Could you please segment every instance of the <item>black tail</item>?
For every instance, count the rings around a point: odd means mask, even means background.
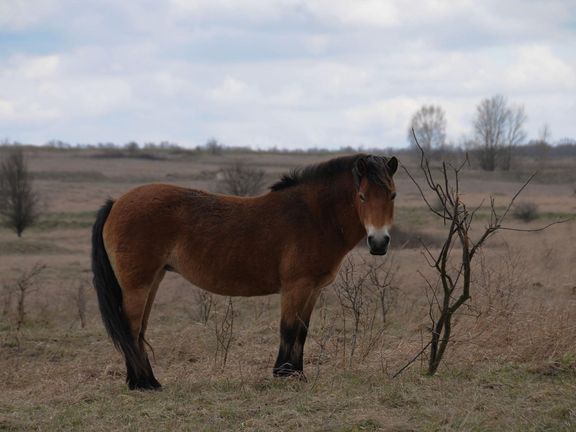
[[[128,321],[123,311],[122,294],[121,288],[109,260],[103,241],[103,228],[114,203],[111,199],[98,211],[92,234],[92,269],[94,276],[93,282],[96,289],[101,316],[106,329],[116,348],[124,354],[128,370],[127,379],[132,388],[133,375],[147,375],[149,364],[146,357],[142,354],[132,337]]]

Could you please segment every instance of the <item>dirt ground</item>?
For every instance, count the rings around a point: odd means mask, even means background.
[[[96,211],[107,197],[116,197],[142,183],[161,182],[214,191],[220,190],[219,170],[239,160],[264,170],[267,185],[289,169],[333,157],[325,154],[226,153],[219,155],[167,152],[157,159],[103,157],[100,150],[33,149],[27,153],[43,209],[42,218],[19,239],[12,231],[0,227],[0,430],[183,430],[446,431],[459,430],[576,431],[576,221],[572,220],[535,233],[504,231],[489,240],[474,268],[472,299],[456,320],[453,341],[436,376],[426,376],[426,352],[396,378],[392,377],[422,349],[430,337],[429,305],[422,275],[432,275],[417,241],[393,240],[392,252],[384,258],[370,256],[362,246],[351,252],[357,271],[384,263],[380,270],[390,277],[389,310],[384,318],[374,292],[367,288],[356,349],[351,357],[352,317],[338,300],[336,284],[326,288],[314,311],[305,354],[306,381],[272,379],[271,372],[279,341],[279,296],[233,299],[234,327],[226,365],[218,348],[216,331],[225,313],[227,299],[216,297],[206,324],[202,320],[200,291],[174,274],[167,275],[160,288],[149,324],[148,340],[154,349],[153,366],[164,388],[159,392],[132,392],[125,387],[123,361],[106,336],[98,311],[90,273],[90,231]],[[486,173],[470,169],[464,173],[461,187],[464,200],[472,207],[494,196],[497,208],[502,210],[532,170],[540,171],[518,200],[538,204],[539,218],[529,223],[509,218],[509,227],[535,228],[576,215],[575,160],[522,161],[512,173]],[[401,168],[397,176],[396,225],[406,239],[427,238],[433,251],[446,228],[426,208],[416,189]],[[17,281],[37,265],[44,266],[25,295],[23,320],[19,320]],[[472,235],[479,233],[488,221],[488,208],[481,209]],[[412,172],[417,173],[416,160],[406,155],[400,161]],[[85,311],[84,327],[79,316]]]

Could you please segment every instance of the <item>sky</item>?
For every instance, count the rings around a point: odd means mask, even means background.
[[[553,140],[576,136],[576,0],[423,0],[419,1],[375,0],[0,0],[0,138],[39,145],[54,139],[72,143],[171,141],[192,148],[214,138],[229,146],[249,146],[255,148],[338,148],[348,146],[370,148],[407,147],[407,129],[412,115],[424,104],[438,104],[446,111],[448,141],[458,143],[471,134],[476,105],[484,98],[503,93],[511,105],[524,105],[528,118],[526,126],[529,138],[536,138],[544,123],[549,125]]]

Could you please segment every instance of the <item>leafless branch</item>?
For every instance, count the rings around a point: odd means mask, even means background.
[[[434,269],[438,279],[436,287],[423,274],[429,306],[429,315],[431,322],[431,341],[408,364],[395,374],[395,377],[411,364],[430,346],[428,373],[432,375],[437,371],[450,340],[454,315],[471,297],[470,289],[472,269],[471,264],[476,253],[485,243],[487,239],[499,230],[522,231],[540,231],[563,221],[557,221],[537,229],[521,229],[504,227],[502,223],[508,215],[517,198],[532,180],[537,173],[532,174],[521,186],[508,203],[503,213],[499,216],[496,211],[494,198],[490,197],[490,220],[483,232],[475,242],[469,238],[474,219],[482,204],[470,210],[462,200],[460,193],[460,172],[469,164],[467,158],[459,164],[453,165],[443,162],[439,170],[439,180],[433,172],[430,163],[413,130],[413,141],[420,151],[420,169],[424,177],[425,187],[431,191],[437,198],[441,208],[433,208],[424,192],[424,188],[405,167],[403,167],[408,176],[417,188],[422,198],[431,212],[442,220],[446,227],[446,236],[439,250],[436,254],[424,245],[423,253],[429,265]],[[457,247],[461,251],[458,258],[455,252]]]

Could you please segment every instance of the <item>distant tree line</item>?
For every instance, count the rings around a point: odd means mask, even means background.
[[[59,140],[51,140],[45,143],[45,147],[64,150],[71,149],[83,149],[100,150],[121,153],[125,155],[132,155],[135,157],[140,154],[155,152],[169,153],[208,154],[218,156],[228,153],[280,153],[313,154],[351,153],[365,150],[360,147],[347,146],[336,150],[318,147],[302,149],[298,148],[294,149],[279,148],[275,146],[263,149],[257,149],[247,146],[229,146],[214,138],[209,138],[205,144],[192,147],[184,147],[176,143],[168,141],[154,142],[145,142],[141,144],[135,141],[130,141],[124,144],[111,142],[81,143],[73,144]],[[20,142],[4,140],[0,146],[22,145]],[[382,151],[381,148],[376,151]]]
[[[416,147],[414,138],[415,134],[421,147],[429,154],[433,155],[435,151],[447,152],[456,150],[460,147],[465,149],[474,155],[481,169],[488,171],[499,169],[506,171],[511,169],[513,156],[518,155],[538,157],[547,156],[576,156],[576,140],[567,138],[559,141],[556,146],[551,146],[550,140],[551,136],[550,127],[546,124],[542,127],[538,139],[532,140],[526,143],[526,136],[525,125],[527,118],[524,107],[520,105],[510,104],[503,95],[496,95],[489,98],[484,99],[477,105],[475,115],[472,122],[472,130],[471,137],[464,140],[459,146],[449,145],[446,141],[446,122],[444,109],[437,105],[423,105],[412,117],[408,130],[408,140],[412,148]]]
[[[472,155],[481,169],[488,171],[501,170],[511,170],[513,156],[538,157],[561,157],[576,156],[576,140],[569,137],[559,139],[552,145],[550,126],[544,123],[537,138],[527,141],[525,126],[527,116],[523,106],[509,103],[502,94],[483,99],[478,104],[472,121],[470,134],[456,143],[447,142],[446,127],[447,123],[444,109],[438,105],[423,105],[411,118],[407,135],[412,151],[415,147],[413,130],[420,145],[430,157],[466,151]],[[259,153],[323,154],[366,152],[381,153],[401,153],[405,150],[395,148],[391,145],[387,148],[366,148],[362,146],[348,146],[335,150],[318,147],[303,149],[286,149],[273,146],[265,149],[255,149],[251,147],[228,146],[215,138],[209,138],[204,144],[191,148],[169,141],[139,143],[135,141],[120,144],[109,142],[71,144],[60,140],[47,141],[46,146],[55,149],[92,149],[101,151],[96,157],[125,157],[158,160],[165,159],[166,154],[183,154],[190,155],[205,154],[213,156],[220,156],[224,154]],[[5,140],[0,143],[0,147],[20,144]]]

